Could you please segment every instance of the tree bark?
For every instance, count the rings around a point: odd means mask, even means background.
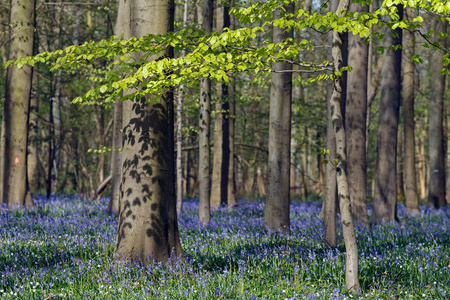
[[[217,99],[215,107],[216,113],[215,115],[214,138],[213,168],[211,194],[211,205],[212,209],[216,209],[221,206],[224,207],[228,205],[228,182],[229,178],[230,146],[229,132],[230,126],[228,92],[228,84],[220,82],[217,85]],[[216,17],[217,31],[221,32],[224,28],[229,27],[230,22],[229,13],[228,15],[229,6],[217,7]]]
[[[365,146],[366,142],[366,125],[367,103],[367,83],[368,61],[368,45],[358,35],[349,34],[349,40],[348,63],[353,69],[347,76],[347,87],[346,110],[345,118],[346,122],[347,153],[348,161],[347,167],[349,190],[351,202],[353,221],[357,224],[368,226],[367,201],[366,156]],[[350,10],[356,12],[368,12],[368,5],[362,6],[358,3],[351,3]]]
[[[348,188],[346,148],[346,133],[343,124],[343,118],[341,112],[342,87],[341,78],[335,76],[333,80],[333,92],[330,100],[331,116],[336,142],[336,154],[337,164],[336,168],[338,193],[339,202],[343,232],[344,242],[346,250],[346,269],[345,273],[346,283],[346,289],[351,292],[357,293],[361,291],[360,287],[358,273],[358,251],[356,238],[352,216],[350,197]],[[342,34],[333,30],[333,36],[332,51],[334,70],[335,72],[339,71],[343,63],[342,48]],[[349,5],[349,0],[340,0],[336,12],[339,16],[343,16]]]
[[[32,79],[32,67],[25,65],[20,69],[9,66],[6,72],[6,83],[4,116],[4,128],[5,136],[4,140],[3,197],[3,202],[11,206],[16,205],[25,206],[29,207],[33,205],[28,185],[27,170],[27,142],[30,95]],[[10,43],[9,60],[15,60],[22,57],[31,56],[33,53],[35,0],[12,0],[10,10]]]
[[[138,260],[145,264],[151,261],[166,261],[172,256],[178,257],[182,255],[178,231],[176,212],[174,169],[174,139],[173,96],[170,92],[158,99],[151,96],[124,102],[124,129],[122,179],[118,228],[114,255],[118,260],[129,261]],[[146,34],[163,34],[173,29],[174,2],[170,0],[161,1],[149,0],[131,0],[124,3],[124,38],[140,37]],[[173,56],[172,51],[168,51],[159,55]],[[135,58],[139,61],[142,54],[136,52]],[[148,104],[144,102],[151,100]],[[150,20],[149,15],[153,16]]]
[[[394,46],[401,45],[402,41],[402,31],[398,28],[393,31],[389,29],[385,32],[383,45],[385,49],[383,57],[380,109],[379,114],[379,125],[377,135],[377,142],[375,190],[372,219],[375,223],[379,223],[397,220],[396,206],[397,200],[397,168],[396,164],[397,156],[397,140],[399,117],[401,82],[401,49],[395,50],[389,47]],[[403,11],[403,6],[397,6],[400,19],[402,19]],[[394,32],[397,36],[396,38],[392,35]]]
[[[178,87],[177,100],[177,119],[176,143],[177,147],[176,162],[176,173],[177,207],[177,212],[182,212],[183,188],[183,179],[182,156],[182,126],[183,124],[182,115],[184,96],[185,85],[181,85]],[[183,27],[186,28],[187,24],[188,4],[188,0],[185,0],[184,6],[183,19]],[[181,55],[184,56],[184,50]]]
[[[326,182],[325,187],[323,208],[324,224],[324,238],[325,244],[332,247],[336,247],[337,234],[336,219],[337,215],[336,210],[337,204],[336,175],[335,170],[331,163],[325,165],[325,178]],[[332,122],[331,107],[331,98],[333,91],[333,81],[327,81],[326,94],[326,116],[327,120],[326,127],[326,149],[331,150],[331,157],[336,157],[336,145]],[[333,42],[333,32],[328,32],[328,43],[327,60],[332,61],[333,59],[331,50]],[[330,11],[335,12],[337,8],[338,0],[331,0],[330,5]],[[330,70],[327,74],[331,75]]]
[[[110,212],[118,212],[119,210],[120,189],[122,168],[122,155],[121,151],[123,139],[123,135],[122,131],[123,127],[123,102],[117,99],[113,108],[113,125],[112,142],[111,165],[112,176],[111,183],[111,198],[107,210]],[[124,18],[123,14],[124,8],[124,0],[119,0],[118,13],[114,31],[115,36],[122,36],[124,29]]]
[[[290,159],[291,111],[292,89],[292,73],[278,73],[272,72],[271,76],[270,97],[269,133],[268,177],[268,187],[264,213],[264,221],[266,229],[273,231],[288,232],[290,224],[289,212],[290,200],[289,186],[290,180]],[[284,28],[273,27],[273,43],[280,43],[293,36],[292,31],[288,32]],[[274,19],[278,19],[284,11],[287,13],[293,13],[294,9],[294,2],[284,6],[284,10],[279,7],[274,13]],[[288,70],[292,70],[292,65],[287,63],[273,63],[271,68],[275,71]]]
[[[200,80],[200,97],[199,134],[199,216],[199,220],[204,225],[208,224],[210,220],[210,181],[210,134],[211,112],[211,81],[205,77]],[[212,32],[213,20],[213,0],[203,0],[202,23],[202,28],[206,34],[210,34]]]
[[[30,96],[30,106],[28,136],[28,143],[27,166],[27,174],[29,182],[30,189],[34,190],[38,189],[39,185],[38,170],[38,150],[39,152],[38,143],[38,107],[39,105],[37,95]]]
[[[429,146],[429,184],[427,204],[428,207],[433,206],[436,208],[446,205],[445,185],[446,183],[444,147],[443,132],[443,127],[444,117],[443,119],[444,103],[445,75],[439,75],[443,67],[442,62],[444,53],[438,49],[432,55],[430,61],[431,85],[432,83],[429,105],[429,128],[428,132]],[[435,24],[436,34],[443,32],[447,33],[447,27],[445,23],[436,19]],[[446,38],[438,38],[437,40],[442,47],[446,48]]]

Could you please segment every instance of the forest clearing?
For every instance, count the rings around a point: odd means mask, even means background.
[[[346,292],[344,281],[345,250],[340,232],[336,248],[325,247],[323,241],[323,220],[319,218],[321,202],[295,202],[291,208],[291,232],[287,235],[271,234],[263,229],[263,203],[259,201],[241,205],[232,210],[222,209],[213,213],[209,227],[203,227],[197,216],[198,200],[187,200],[179,218],[180,237],[185,255],[185,262],[173,261],[169,264],[153,263],[146,267],[114,264],[112,257],[117,226],[117,217],[106,212],[108,199],[93,202],[83,201],[76,197],[38,197],[34,210],[0,211],[0,272],[1,276],[0,295],[2,299],[62,299],[328,299],[448,299],[450,295],[450,215],[448,210],[423,209],[423,216],[418,218],[407,214],[403,205],[398,205],[401,225],[396,223],[374,226],[370,229],[356,227],[360,256],[360,272],[361,294],[354,295]]]

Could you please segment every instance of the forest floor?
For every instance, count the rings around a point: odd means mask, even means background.
[[[345,292],[344,275],[345,249],[343,245],[342,234],[338,234],[338,248],[325,248],[323,241],[323,220],[318,218],[321,202],[308,202],[291,204],[291,231],[289,235],[270,234],[263,229],[263,203],[242,204],[233,210],[219,210],[213,213],[209,227],[203,228],[198,221],[196,200],[185,201],[179,221],[181,239],[186,259],[184,263],[154,264],[147,267],[118,265],[111,260],[117,225],[117,217],[106,213],[107,199],[91,202],[65,197],[55,197],[48,200],[39,197],[35,199],[38,208],[31,210],[0,211],[0,298],[6,299],[378,299],[450,299],[450,209],[426,210],[422,206],[422,217],[409,216],[401,204],[398,209],[401,224],[387,224],[366,229],[357,227],[357,237],[359,246],[361,294],[354,297]]]

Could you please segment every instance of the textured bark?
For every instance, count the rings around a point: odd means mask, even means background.
[[[269,136],[268,148],[269,146],[268,165],[268,187],[264,213],[264,219],[265,227],[270,230],[275,231],[288,232],[290,224],[289,212],[290,198],[289,188],[290,178],[290,159],[291,111],[292,89],[292,72],[280,73],[272,72],[271,78],[270,95]],[[281,28],[274,27],[273,32],[273,43],[280,43],[293,36],[292,31],[288,32]],[[272,71],[291,70],[293,65],[287,63],[272,63]],[[292,13],[294,9],[294,2],[284,6],[285,13]],[[274,11],[274,19],[279,18],[283,10],[280,8]]]
[[[377,223],[397,220],[396,208],[397,200],[397,169],[396,165],[397,153],[397,140],[399,116],[401,81],[401,49],[395,50],[388,47],[401,45],[402,41],[402,31],[398,28],[394,31],[398,37],[394,38],[390,29],[385,32],[383,44],[385,50],[383,58],[380,107],[379,116],[379,123],[377,135],[377,142],[375,190],[372,220]],[[403,10],[402,6],[398,6],[398,14],[402,20]]]
[[[124,102],[123,130],[124,134],[122,160],[123,158],[121,192],[119,204],[119,221],[114,255],[116,259],[125,261],[138,260],[145,264],[153,260],[158,261],[167,261],[170,257],[182,255],[178,232],[176,212],[174,169],[174,152],[173,95],[169,93],[158,99],[148,96],[153,100],[146,104],[144,98]],[[124,2],[124,38],[140,37],[146,34],[163,34],[173,29],[173,21],[174,3],[170,0],[159,1],[151,0],[133,0]],[[159,55],[172,56],[171,50]],[[139,61],[141,54],[134,54]],[[149,14],[154,17],[148,19]]]
[[[5,133],[4,118],[2,118],[1,128],[0,141],[0,203],[3,203],[3,195],[4,177],[4,168],[5,162],[4,164],[5,158]]]
[[[426,178],[427,170],[426,157],[425,144],[427,139],[425,130],[422,130],[422,131],[419,137],[419,141],[417,146],[418,158],[417,166],[420,192],[420,198],[424,200],[425,200],[427,195]],[[425,116],[425,121],[423,122],[427,123],[427,116]]]
[[[123,139],[122,140],[123,116],[123,102],[117,99],[113,108],[113,125],[112,142],[111,165],[112,176],[111,183],[111,196],[109,204],[107,208],[109,212],[118,212],[119,208],[120,188],[121,180],[122,156],[121,151]],[[117,19],[114,30],[114,34],[121,37],[124,30],[124,18],[123,14],[124,6],[124,1],[120,0],[119,2]]]
[[[205,225],[209,223],[210,219],[210,145],[209,147],[210,142],[211,100],[211,81],[203,77],[200,81],[200,97],[199,134],[199,220]],[[201,19],[202,28],[206,34],[210,34],[212,32],[213,18],[213,0],[203,0],[202,21]]]
[[[338,194],[343,232],[344,242],[346,250],[346,268],[345,272],[346,284],[346,289],[351,292],[357,293],[361,291],[360,287],[358,273],[358,251],[356,238],[352,216],[350,197],[348,188],[346,148],[346,133],[343,124],[343,118],[341,113],[342,85],[340,78],[335,77],[333,80],[333,92],[330,100],[331,116],[336,142],[336,157],[338,161],[336,167]],[[335,72],[339,71],[343,63],[343,58],[341,49],[343,44],[341,34],[333,30],[333,36],[332,51],[334,70]],[[349,4],[349,0],[340,0],[336,11],[339,16],[343,16],[346,12],[341,13],[341,11],[348,9]]]
[[[348,63],[353,69],[347,76],[347,92],[345,122],[346,126],[347,150],[348,163],[347,166],[349,190],[350,195],[353,219],[356,224],[362,224],[368,227],[366,175],[366,153],[365,149],[366,139],[367,90],[368,54],[368,45],[357,35],[349,34],[349,40]],[[368,12],[368,5],[362,6],[358,3],[351,3],[350,10],[356,12]]]
[[[8,67],[6,74],[6,89],[5,93],[4,122],[5,139],[4,142],[3,196],[3,203],[10,205],[33,206],[28,186],[27,171],[27,140],[31,85],[32,79],[32,68],[26,65],[19,69],[12,66]],[[10,10],[10,44],[9,59],[14,60],[23,57],[29,56],[33,54],[34,17],[35,4],[35,0],[12,0]]]
[[[428,128],[429,170],[429,185],[427,204],[428,207],[433,206],[436,208],[446,205],[445,185],[446,183],[445,178],[445,156],[443,134],[444,95],[445,83],[445,75],[440,75],[442,68],[442,60],[444,53],[438,50],[433,53],[430,62],[431,84],[431,92],[429,104],[429,124]],[[447,27],[445,23],[436,19],[434,28],[437,34],[441,32],[447,32]],[[442,47],[446,48],[446,38],[440,38],[436,39]]]
[[[336,247],[337,233],[336,220],[337,194],[336,176],[334,167],[329,163],[325,165],[325,188],[323,208],[324,224],[324,240],[327,245],[332,247]],[[327,81],[327,91],[326,89],[327,97],[326,115],[327,120],[326,127],[326,149],[330,149],[332,158],[336,157],[336,146],[331,115],[331,98],[333,91],[333,81]],[[333,32],[328,32],[328,44],[329,46],[327,54],[327,60],[331,62],[333,58],[331,48],[333,40]],[[330,5],[330,11],[335,12],[337,8],[338,0],[331,0]],[[328,74],[332,74],[329,70]]]
[[[397,143],[397,197],[398,201],[403,202],[404,202],[405,198],[404,183],[403,176],[404,178],[403,163],[404,159],[403,142],[403,129],[401,125],[400,124],[399,128]]]

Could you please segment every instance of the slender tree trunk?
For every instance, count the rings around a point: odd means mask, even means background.
[[[428,136],[429,140],[428,144],[429,154],[429,185],[427,207],[433,206],[436,208],[446,205],[445,186],[446,182],[443,132],[443,123],[445,75],[440,75],[442,68],[442,61],[444,53],[438,50],[433,53],[430,61],[431,85],[432,85],[429,106],[429,127]],[[445,22],[436,20],[435,23],[436,34],[443,32],[447,33],[447,27]],[[437,39],[440,45],[446,48],[446,37]]]
[[[32,79],[32,67],[25,65],[20,69],[9,66],[6,72],[6,83],[4,116],[4,128],[5,136],[4,141],[3,198],[3,202],[11,206],[15,205],[26,206],[28,207],[33,205],[28,186],[27,169],[27,142],[30,95]],[[33,52],[34,24],[35,0],[12,0],[10,8],[10,39],[9,60],[15,60],[22,57],[31,56]]]
[[[336,187],[337,189],[336,180],[336,171],[330,162],[325,167],[325,178],[326,182],[325,187],[323,208],[324,224],[324,238],[325,244],[332,247],[336,246],[337,235],[336,220],[337,213],[336,212],[337,200]],[[327,102],[326,107],[327,118],[326,129],[326,149],[330,150],[332,158],[336,157],[336,146],[335,137],[333,129],[331,110],[331,98],[333,91],[333,81],[327,81],[326,94],[326,98]],[[327,60],[332,62],[333,58],[332,55],[333,33],[329,31],[328,36],[328,45]],[[338,0],[331,0],[330,5],[330,11],[335,12],[337,8]],[[331,71],[327,71],[329,75],[331,75]]]
[[[124,128],[122,181],[119,214],[119,221],[114,255],[117,259],[126,261],[137,260],[141,261],[145,264],[153,260],[158,261],[166,261],[173,256],[181,256],[182,252],[178,232],[176,210],[174,170],[174,139],[173,96],[170,92],[158,99],[151,96],[124,103]],[[140,37],[146,34],[163,34],[173,29],[174,2],[170,0],[161,1],[149,0],[133,0],[124,2],[124,38]],[[171,50],[160,55],[172,56]],[[139,61],[142,54],[135,54],[135,58]],[[149,99],[154,100],[145,103]],[[153,16],[150,20],[149,15]]]
[[[181,212],[182,208],[183,192],[183,179],[182,156],[182,126],[183,122],[182,117],[182,111],[184,98],[184,94],[185,86],[181,84],[178,89],[177,98],[177,128],[176,139],[177,143],[176,169],[176,176],[177,184],[176,182],[177,190],[177,212]],[[183,27],[186,28],[187,26],[188,4],[188,0],[185,0],[184,4],[183,21]],[[184,56],[184,50],[182,54]]]
[[[368,45],[357,35],[349,34],[349,40],[348,63],[354,69],[348,73],[347,84],[346,115],[347,150],[348,162],[347,166],[349,190],[351,202],[352,214],[355,224],[361,224],[368,227],[366,175],[366,153],[365,149],[366,139],[367,90],[368,56]],[[356,12],[368,12],[368,5],[362,6],[358,3],[351,3],[350,10]]]
[[[375,195],[373,205],[373,213],[372,220],[376,223],[397,220],[396,208],[397,198],[397,172],[396,168],[397,150],[397,138],[399,118],[400,97],[401,85],[401,49],[395,50],[389,47],[401,45],[402,41],[402,31],[398,27],[394,32],[398,36],[394,38],[390,29],[387,30],[384,36],[384,45],[385,50],[383,58],[381,93],[381,99],[379,115],[379,125],[377,135],[377,144],[375,190]],[[403,13],[403,6],[398,6],[398,13],[401,20]]]
[[[423,130],[420,135],[419,140],[419,145],[417,146],[419,155],[418,156],[418,166],[417,164],[419,181],[420,193],[420,198],[424,200],[425,200],[427,195],[426,182],[426,176],[427,172],[426,159],[425,142],[427,139],[425,130]],[[427,119],[425,116],[425,124]]]
[[[343,118],[341,112],[342,86],[341,79],[335,76],[333,83],[333,92],[330,100],[331,116],[336,142],[336,157],[338,161],[336,168],[338,193],[345,248],[346,248],[346,269],[345,273],[346,283],[346,289],[352,292],[360,292],[360,288],[358,270],[358,251],[356,238],[352,216],[350,197],[348,189],[346,147],[346,133],[343,124]],[[332,52],[334,68],[335,72],[339,71],[342,66],[343,60],[342,52],[341,48],[343,43],[341,35],[338,31],[333,31],[333,41]],[[349,0],[340,0],[336,11],[339,16],[343,16],[344,12],[340,12],[348,9]]]
[[[53,98],[51,102],[52,104],[52,114],[53,118],[52,122],[53,126],[53,141],[54,139],[53,160],[52,162],[53,166],[52,178],[53,186],[53,192],[57,193],[58,182],[59,176],[60,154],[61,140],[62,136],[61,135],[61,100],[62,94],[61,96],[62,87],[61,83],[62,77],[62,72],[63,71],[59,70],[56,75],[55,82],[55,93]]]
[[[235,116],[236,112],[235,107],[235,84],[233,75],[229,74],[230,83],[231,83],[228,87],[228,96],[229,112],[227,118],[228,118],[229,132],[229,162],[227,194],[227,203],[228,207],[234,207],[236,204],[235,188],[234,186],[235,182],[234,153],[235,129]],[[230,18],[229,25],[230,30],[235,30],[235,15],[228,17]],[[230,8],[233,8],[235,4],[235,0],[230,0]]]
[[[399,128],[397,143],[397,197],[398,201],[403,202],[405,199],[404,182],[403,177],[404,179],[404,167],[403,169],[404,163],[403,138],[403,129],[401,125],[400,124]]]
[[[199,190],[199,219],[202,223],[204,225],[208,224],[210,220],[210,163],[210,133],[211,111],[211,81],[203,77],[200,81],[200,106],[199,127],[200,131],[199,136],[199,179],[200,183]],[[202,23],[202,28],[205,32],[205,34],[209,34],[212,32],[213,20],[213,0],[203,0]]]
[[[270,92],[269,138],[268,179],[268,187],[264,213],[264,220],[265,226],[268,230],[286,232],[289,230],[290,222],[289,214],[290,210],[290,196],[289,192],[290,168],[291,103],[292,97],[292,73],[278,73],[276,71],[291,70],[293,65],[286,63],[272,63],[272,70]],[[279,43],[285,41],[293,36],[292,31],[288,32],[282,28],[274,27],[273,32],[273,43]],[[289,13],[293,13],[294,9],[294,2],[284,6],[284,10],[279,7],[274,13],[274,19],[278,19],[283,12]]]
[[[39,187],[38,168],[38,120],[38,104],[39,106],[37,95],[32,95],[30,102],[29,127],[28,132],[29,132],[28,139],[27,169],[27,174],[29,182],[30,189],[35,190]]]
[[[121,151],[123,138],[122,139],[123,119],[123,102],[117,99],[113,108],[113,127],[112,142],[111,165],[112,176],[111,183],[111,196],[108,208],[108,212],[118,212],[119,208],[120,191],[122,167],[122,155]],[[118,14],[114,30],[114,34],[121,37],[124,30],[124,18],[123,13],[125,4],[123,0],[119,0]]]

